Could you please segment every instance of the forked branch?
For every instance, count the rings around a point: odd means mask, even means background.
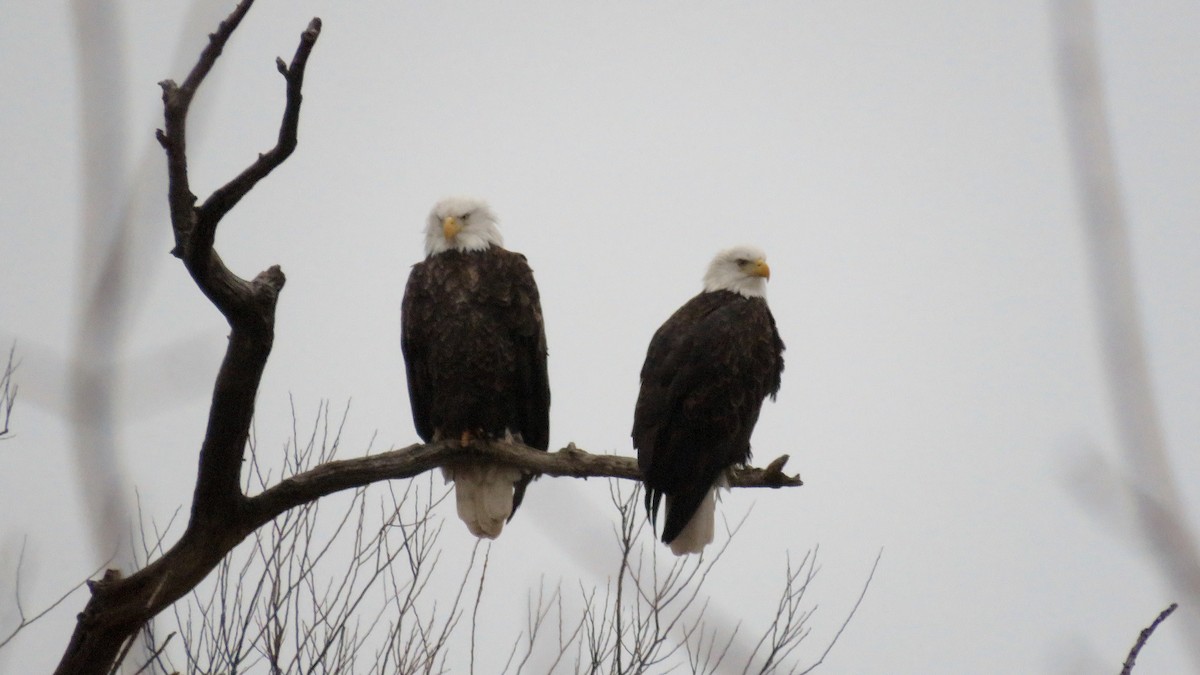
[[[270,150],[259,155],[258,159],[234,179],[214,192],[198,210],[201,220],[218,220],[234,206],[263,178],[288,158],[297,146],[299,115],[302,98],[301,90],[308,57],[321,30],[321,19],[313,18],[308,27],[301,35],[301,41],[290,65],[277,57],[276,66],[287,82],[285,107],[276,145]]]
[[[197,285],[229,321],[232,329],[228,351],[217,380],[206,437],[201,452],[193,517],[230,517],[241,495],[238,485],[242,456],[259,381],[272,345],[275,305],[286,278],[278,266],[272,266],[248,282],[228,270],[213,247],[217,225],[226,213],[261,180],[290,156],[297,144],[301,91],[307,60],[320,34],[321,20],[315,17],[304,32],[290,65],[277,58],[277,68],[286,80],[287,98],[276,145],[198,206],[190,188],[186,156],[186,121],[192,99],[253,1],[243,0],[210,38],[198,61],[181,86],[169,79],[159,83],[163,90],[165,129],[156,134],[168,157],[170,211],[176,244],[173,253],[182,259]]]

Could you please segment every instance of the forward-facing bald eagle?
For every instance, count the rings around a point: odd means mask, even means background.
[[[550,395],[547,372],[547,348],[538,290],[525,256],[504,249],[495,217],[485,202],[476,199],[450,198],[437,203],[429,215],[425,233],[426,259],[412,267],[402,303],[402,344],[414,424],[422,440],[460,439],[465,446],[473,438],[514,440],[544,451],[548,447]],[[520,504],[530,477],[515,469],[492,465],[465,464],[443,468],[446,477],[455,482],[458,514],[475,536],[495,538]]]
[[[700,552],[714,537],[716,487],[730,467],[750,461],[750,438],[766,396],[774,397],[780,388],[784,348],[765,297],[769,269],[762,251],[752,247],[736,247],[719,252],[711,263],[704,278],[704,290],[681,307],[654,333],[641,372],[641,388],[635,411],[632,436],[645,486],[645,505],[651,521],[656,523],[660,501],[666,497],[666,514],[661,537],[676,555]]]

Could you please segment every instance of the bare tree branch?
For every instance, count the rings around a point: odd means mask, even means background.
[[[181,87],[171,80],[161,81],[165,112],[165,130],[159,130],[155,135],[167,154],[169,179],[168,200],[176,245],[171,253],[186,259],[190,241],[196,226],[194,207],[196,198],[190,189],[187,167],[185,126],[192,98],[220,55],[226,43],[252,5],[254,0],[242,0],[232,12],[209,37],[209,42]],[[206,246],[211,250],[212,242],[211,235]]]
[[[246,526],[253,528],[289,508],[325,495],[383,480],[408,478],[449,463],[470,460],[495,462],[519,468],[536,474],[580,478],[604,477],[641,481],[635,458],[612,455],[591,454],[571,444],[557,452],[547,453],[518,444],[499,441],[476,441],[464,447],[456,439],[423,445],[417,444],[401,449],[360,458],[328,462],[308,471],[284,480],[247,501],[245,507]],[[799,486],[803,484],[799,477],[785,475],[781,469],[788,458],[785,454],[763,469],[750,467],[733,470],[729,478],[730,487],[746,488]]]
[[[1138,655],[1150,637],[1160,624],[1178,608],[1178,603],[1172,603],[1158,615],[1151,625],[1141,631],[1138,638],[1129,653],[1123,665],[1121,675],[1130,675]]]
[[[321,20],[315,17],[301,37],[301,43],[290,66],[277,57],[276,64],[277,68],[287,81],[286,102],[276,146],[267,152],[259,155],[258,159],[233,180],[213,193],[198,210],[201,221],[217,221],[234,206],[257,184],[291,155],[298,143],[298,126],[303,78],[308,56],[321,30]]]

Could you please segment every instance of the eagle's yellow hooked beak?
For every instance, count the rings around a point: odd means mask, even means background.
[[[759,259],[749,263],[748,273],[753,276],[761,277],[769,280],[770,276],[770,269],[765,260]]]
[[[454,240],[457,235],[462,229],[462,225],[458,218],[454,216],[446,216],[443,220],[443,231],[445,239],[450,240]]]

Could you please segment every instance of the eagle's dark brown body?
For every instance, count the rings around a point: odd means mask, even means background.
[[[668,544],[678,536],[725,469],[750,460],[750,438],[766,396],[774,396],[780,388],[784,347],[765,299],[723,290],[700,293],[677,310],[653,335],[641,373],[641,388],[635,411],[632,436],[646,488],[645,503],[652,520],[656,519],[661,498],[668,498],[662,540]]]
[[[452,250],[436,254],[413,266],[402,302],[402,349],[406,365],[412,413],[417,432],[426,443],[439,438],[458,438],[465,432],[487,438],[503,438],[507,432],[531,447],[544,450],[548,447],[550,395],[547,372],[547,347],[537,286],[524,256],[495,246],[482,251],[468,252]],[[521,481],[514,496],[514,508],[520,503],[527,481]]]

